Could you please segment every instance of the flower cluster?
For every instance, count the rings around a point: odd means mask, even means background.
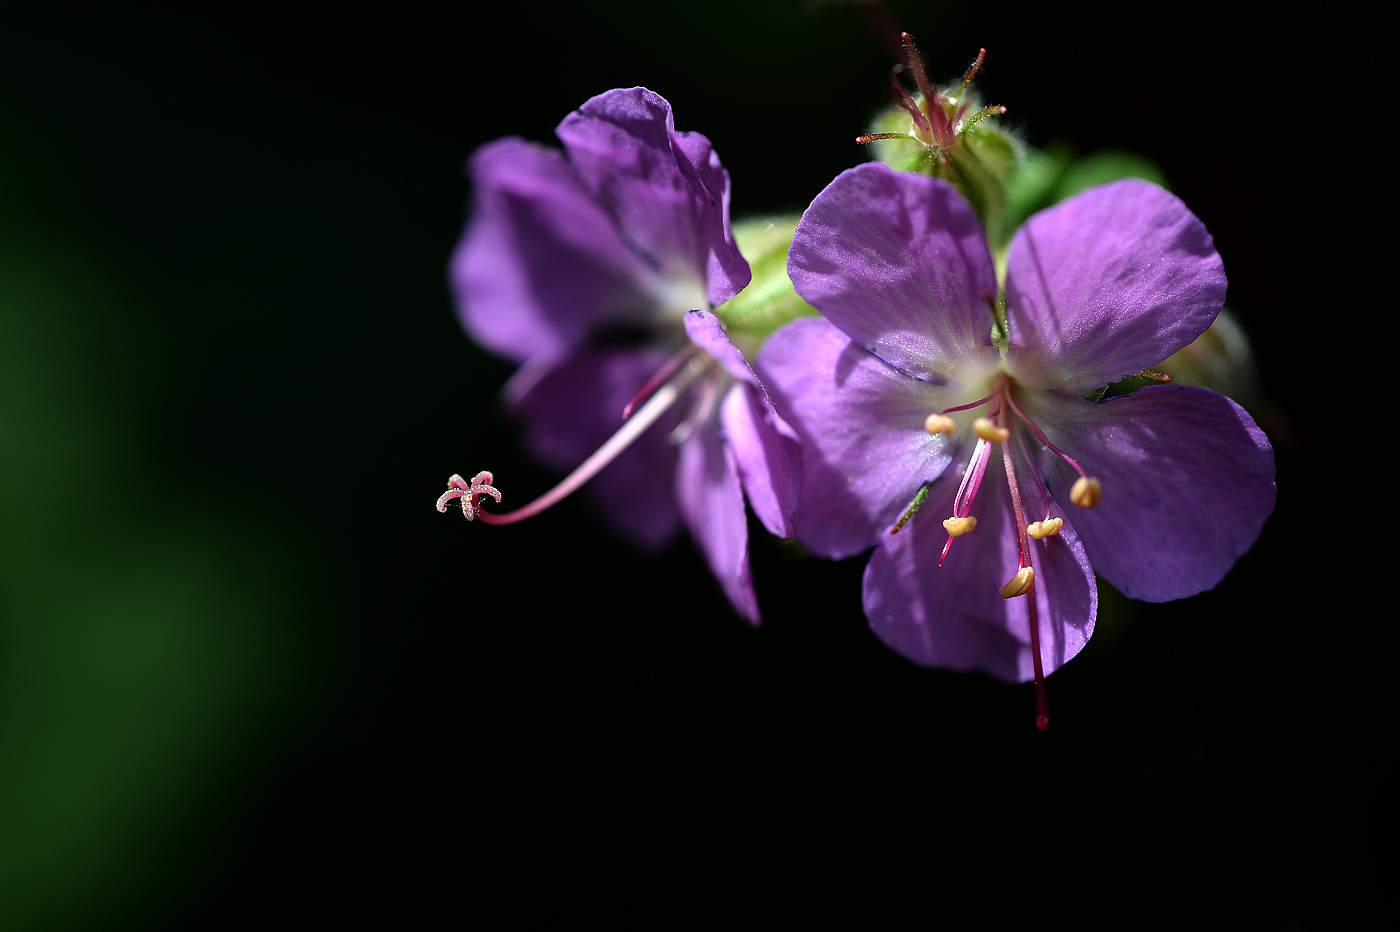
[[[972,108],[965,95],[976,65],[953,91],[932,90],[906,36],[919,97],[904,92],[883,125],[905,118],[904,135],[934,154],[910,166],[906,157],[847,169],[816,197],[790,236],[786,262],[759,262],[756,282],[729,222],[730,179],[706,137],[675,130],[670,104],[646,88],[608,91],[571,113],[557,129],[563,151],[508,138],[481,148],[469,162],[475,202],[450,272],[463,324],[480,344],[522,364],[504,392],[538,458],[572,473],[553,490],[514,513],[489,512],[482,499],[503,500],[492,473],[453,477],[437,508],[458,500],[466,517],[497,525],[530,517],[587,483],[613,526],[643,545],[658,545],[684,523],[738,614],[756,624],[760,615],[749,568],[745,499],[766,529],[835,560],[874,550],[864,576],[863,601],[871,627],[885,643],[917,663],[1037,682],[1039,727],[1049,723],[1043,679],[1084,647],[1096,622],[1097,574],[1131,597],[1157,602],[1211,589],[1256,539],[1275,502],[1269,441],[1240,406],[1208,389],[1172,383],[1149,370],[1202,336],[1221,312],[1226,286],[1222,262],[1204,225],[1174,194],[1131,178],[1093,188],[1032,216],[1004,241],[987,232],[1010,228],[1001,206],[1019,147],[981,120],[1005,108]],[[1138,375],[1154,384],[1104,398],[1102,388]],[[995,172],[969,173],[990,151],[1006,156]]]

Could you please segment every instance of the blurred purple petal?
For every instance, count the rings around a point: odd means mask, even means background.
[[[513,409],[524,425],[524,444],[535,457],[561,471],[569,471],[581,463],[622,425],[621,411],[639,387],[666,358],[665,352],[656,347],[641,349],[599,349],[587,351],[541,371],[524,370],[507,390]],[[655,424],[585,487],[586,493],[624,535],[643,546],[656,547],[670,539],[679,525],[672,481],[678,455],[667,437],[676,420],[674,415]]]
[[[774,412],[771,404],[752,385],[740,384],[732,387],[722,403],[721,414],[724,436],[733,452],[748,500],[758,518],[769,532],[779,537],[789,538],[795,535],[792,517],[798,504],[801,487],[801,447],[795,431]]]
[[[727,393],[721,411],[724,433],[736,457],[744,488],[755,512],[768,530],[777,536],[790,538],[794,533],[791,517],[800,493],[800,445],[795,431],[777,413],[769,397],[749,363],[729,340],[716,317],[709,312],[699,311],[686,315],[686,330],[692,341],[713,356],[729,374],[741,383]]]
[[[737,294],[751,280],[748,265],[736,246],[728,224],[729,179],[707,139],[698,133],[677,133],[669,103],[653,92],[641,87],[612,90],[593,98],[563,120],[556,132],[587,191],[612,215],[625,242],[661,276],[686,276],[703,287],[715,307]]]
[[[761,618],[753,589],[748,554],[748,537],[743,495],[735,455],[720,439],[712,423],[697,428],[681,445],[678,464],[675,474],[675,494],[685,521],[717,580],[737,612],[748,621],[757,625]]]
[[[653,312],[647,290],[654,275],[619,239],[612,221],[584,189],[559,152],[509,137],[481,147],[468,164],[474,185],[472,212],[466,231],[451,260],[450,277],[462,322],[473,338],[491,350],[519,362],[536,356],[558,357],[582,345],[590,328],[604,321],[648,322]]]

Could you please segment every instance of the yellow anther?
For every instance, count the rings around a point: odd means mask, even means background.
[[[1058,534],[1063,524],[1063,519],[1056,517],[1031,523],[1027,528],[1028,535],[1037,540]]]
[[[1090,476],[1081,476],[1073,485],[1070,491],[1070,499],[1076,505],[1083,508],[1094,508],[1102,499],[1102,484],[1097,478]]]
[[[1025,594],[1032,588],[1034,581],[1034,568],[1028,565],[1020,568],[1014,576],[999,589],[999,593],[1006,599],[1014,598]]]
[[[950,434],[956,429],[956,422],[949,416],[938,413],[930,413],[924,423],[924,429],[931,434]]]
[[[955,517],[943,520],[943,525],[951,537],[957,537],[965,533],[972,531],[976,527],[977,521],[976,517],[970,516],[961,518]]]
[[[1005,441],[1011,433],[1008,429],[997,426],[985,418],[978,418],[973,423],[972,427],[975,434],[980,438],[989,442],[999,443]]]

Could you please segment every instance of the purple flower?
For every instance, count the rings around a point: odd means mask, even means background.
[[[499,495],[488,472],[469,483],[455,475],[438,509],[459,498],[465,515],[491,523],[511,523],[542,511],[593,477],[592,496],[622,532],[643,545],[660,545],[685,521],[735,608],[753,622],[759,618],[748,565],[744,491],[766,528],[791,537],[790,516],[797,494],[795,438],[777,415],[752,370],[709,310],[739,293],[751,276],[729,228],[729,177],[704,135],[675,131],[670,104],[648,89],[611,90],[588,101],[557,127],[564,153],[511,137],[483,146],[468,163],[475,190],[472,214],[449,270],[462,322],[477,342],[524,365],[506,388],[507,402],[524,424],[526,444],[541,460],[574,473],[547,496],[506,516],[481,510],[477,500],[484,494]]]
[[[789,253],[789,273],[799,293],[825,316],[794,321],[771,337],[755,364],[804,445],[804,487],[794,521],[798,538],[818,554],[840,559],[878,544],[864,576],[863,602],[871,627],[889,646],[922,665],[983,670],[1010,680],[1038,682],[1038,723],[1048,724],[1042,678],[1079,652],[1092,633],[1097,605],[1095,570],[1130,597],[1163,602],[1211,589],[1255,540],[1275,501],[1270,443],[1245,411],[1225,397],[1195,387],[1155,385],[1095,403],[1083,395],[1158,363],[1205,331],[1221,308],[1227,286],[1222,264],[1206,229],[1178,198],[1146,182],[1128,179],[1092,189],[1032,217],[1015,236],[1007,256],[1001,318],[997,270],[976,217],[963,199],[945,182],[869,164],[844,172],[809,206]]]

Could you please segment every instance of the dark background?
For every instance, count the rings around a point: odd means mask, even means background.
[[[1265,402],[1255,412],[1277,445],[1279,503],[1258,544],[1215,591],[1177,604],[1145,605],[1104,596],[1094,642],[1049,682],[1053,729],[1035,731],[1032,688],[915,667],[881,646],[865,627],[858,588],[863,563],[810,560],[754,531],[753,563],[765,624],[755,631],[734,616],[688,541],[646,557],[615,541],[581,501],[511,529],[468,525],[431,507],[448,474],[489,468],[522,499],[552,479],[525,459],[494,398],[511,367],[474,349],[456,325],[443,279],[469,189],[460,167],[475,146],[506,133],[546,141],[567,111],[607,88],[645,84],[672,102],[679,127],[707,134],[732,172],[734,216],[803,208],[837,172],[866,157],[852,141],[883,101],[891,58],[859,4],[715,0],[704,5],[516,3],[374,10],[307,3],[179,9],[57,6],[0,25],[0,914],[15,928],[244,928],[274,920],[414,927],[775,925],[821,917],[847,927],[995,927],[1026,920],[1088,927],[1331,928],[1381,880],[1350,836],[1378,833],[1379,737],[1370,723],[1381,661],[1371,618],[1354,613],[1338,553],[1345,464],[1314,369],[1347,339],[1347,223],[1331,205],[1365,187],[1328,143],[1341,53],[1324,18],[1290,26],[1167,7],[952,6],[890,0],[887,13],[917,37],[934,79],[952,79],[986,46],[982,91],[1035,146],[1065,139],[1086,155],[1113,146],[1149,155],[1214,235],[1231,279],[1229,301],[1253,339]]]

